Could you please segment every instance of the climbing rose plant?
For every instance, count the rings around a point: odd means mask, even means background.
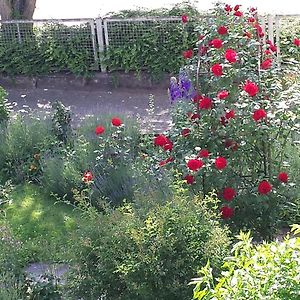
[[[157,168],[169,169],[181,174],[182,178],[193,192],[201,192],[205,194],[215,190],[221,200],[220,212],[223,219],[239,228],[253,228],[262,234],[268,234],[278,221],[278,205],[280,201],[286,201],[286,192],[290,184],[289,171],[284,162],[284,148],[293,131],[297,131],[297,117],[292,108],[297,106],[294,99],[284,99],[281,78],[281,72],[276,63],[276,47],[272,41],[263,42],[264,33],[258,21],[256,9],[252,8],[245,11],[238,5],[234,7],[218,3],[212,13],[212,17],[202,21],[196,28],[199,37],[194,49],[188,49],[182,54],[185,65],[180,72],[179,79],[172,78],[169,91],[173,113],[173,126],[168,132],[155,136],[153,142],[154,155],[157,159]],[[189,18],[183,18],[188,22]]]

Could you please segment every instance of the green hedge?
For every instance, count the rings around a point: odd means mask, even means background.
[[[67,71],[79,76],[88,77],[95,62],[94,61],[92,41],[89,25],[85,24],[78,26],[68,26],[60,24],[47,24],[41,28],[34,28],[29,24],[19,24],[20,30],[20,35],[18,35],[18,31],[14,24],[4,24],[1,29],[0,34],[0,72],[8,76],[23,75],[31,76],[41,74],[47,74],[52,72]]]

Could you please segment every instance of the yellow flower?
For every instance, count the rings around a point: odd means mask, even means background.
[[[29,170],[32,171],[38,170],[37,169],[37,167],[33,164],[31,165],[30,166]]]
[[[41,154],[38,153],[34,154],[34,158],[35,160],[39,160],[40,159],[40,155]]]

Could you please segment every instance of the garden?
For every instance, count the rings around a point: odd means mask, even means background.
[[[183,13],[177,39],[171,42],[178,65],[178,76],[170,77],[169,96],[172,125],[165,132],[156,132],[150,123],[141,127],[142,120],[113,114],[88,117],[79,123],[74,122],[72,112],[59,101],[53,103],[50,114],[29,110],[14,113],[3,88],[0,93],[0,300],[21,299],[148,300],[219,299],[238,300],[245,299],[300,300],[300,37],[296,31],[291,35],[285,33],[279,61],[277,48],[271,40],[264,41],[265,32],[259,23],[256,9],[218,3],[211,12],[212,16],[198,22],[195,14]],[[38,278],[33,277],[27,272],[28,266],[36,263],[65,266],[66,272],[61,276],[54,272],[47,272]],[[155,100],[150,96],[148,113],[150,118],[154,114]]]

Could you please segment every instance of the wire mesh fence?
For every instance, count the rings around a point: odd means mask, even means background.
[[[168,37],[169,34],[173,31],[175,27],[181,24],[181,18],[137,18],[133,19],[105,19],[103,23],[104,27],[105,37],[105,45],[113,47],[118,47],[123,45],[129,42],[133,43],[147,36],[152,35],[156,35],[157,42],[164,43]]]
[[[98,69],[98,56],[97,43],[94,19],[70,19],[66,20],[58,20],[8,21],[0,22],[0,45],[1,53],[5,53],[8,55],[13,51],[17,51],[24,56],[23,52],[34,50],[38,57],[34,57],[41,62],[44,61],[51,66],[49,71],[59,71],[64,69],[68,69],[68,60],[72,55],[81,56],[81,58],[87,65],[89,69]]]

